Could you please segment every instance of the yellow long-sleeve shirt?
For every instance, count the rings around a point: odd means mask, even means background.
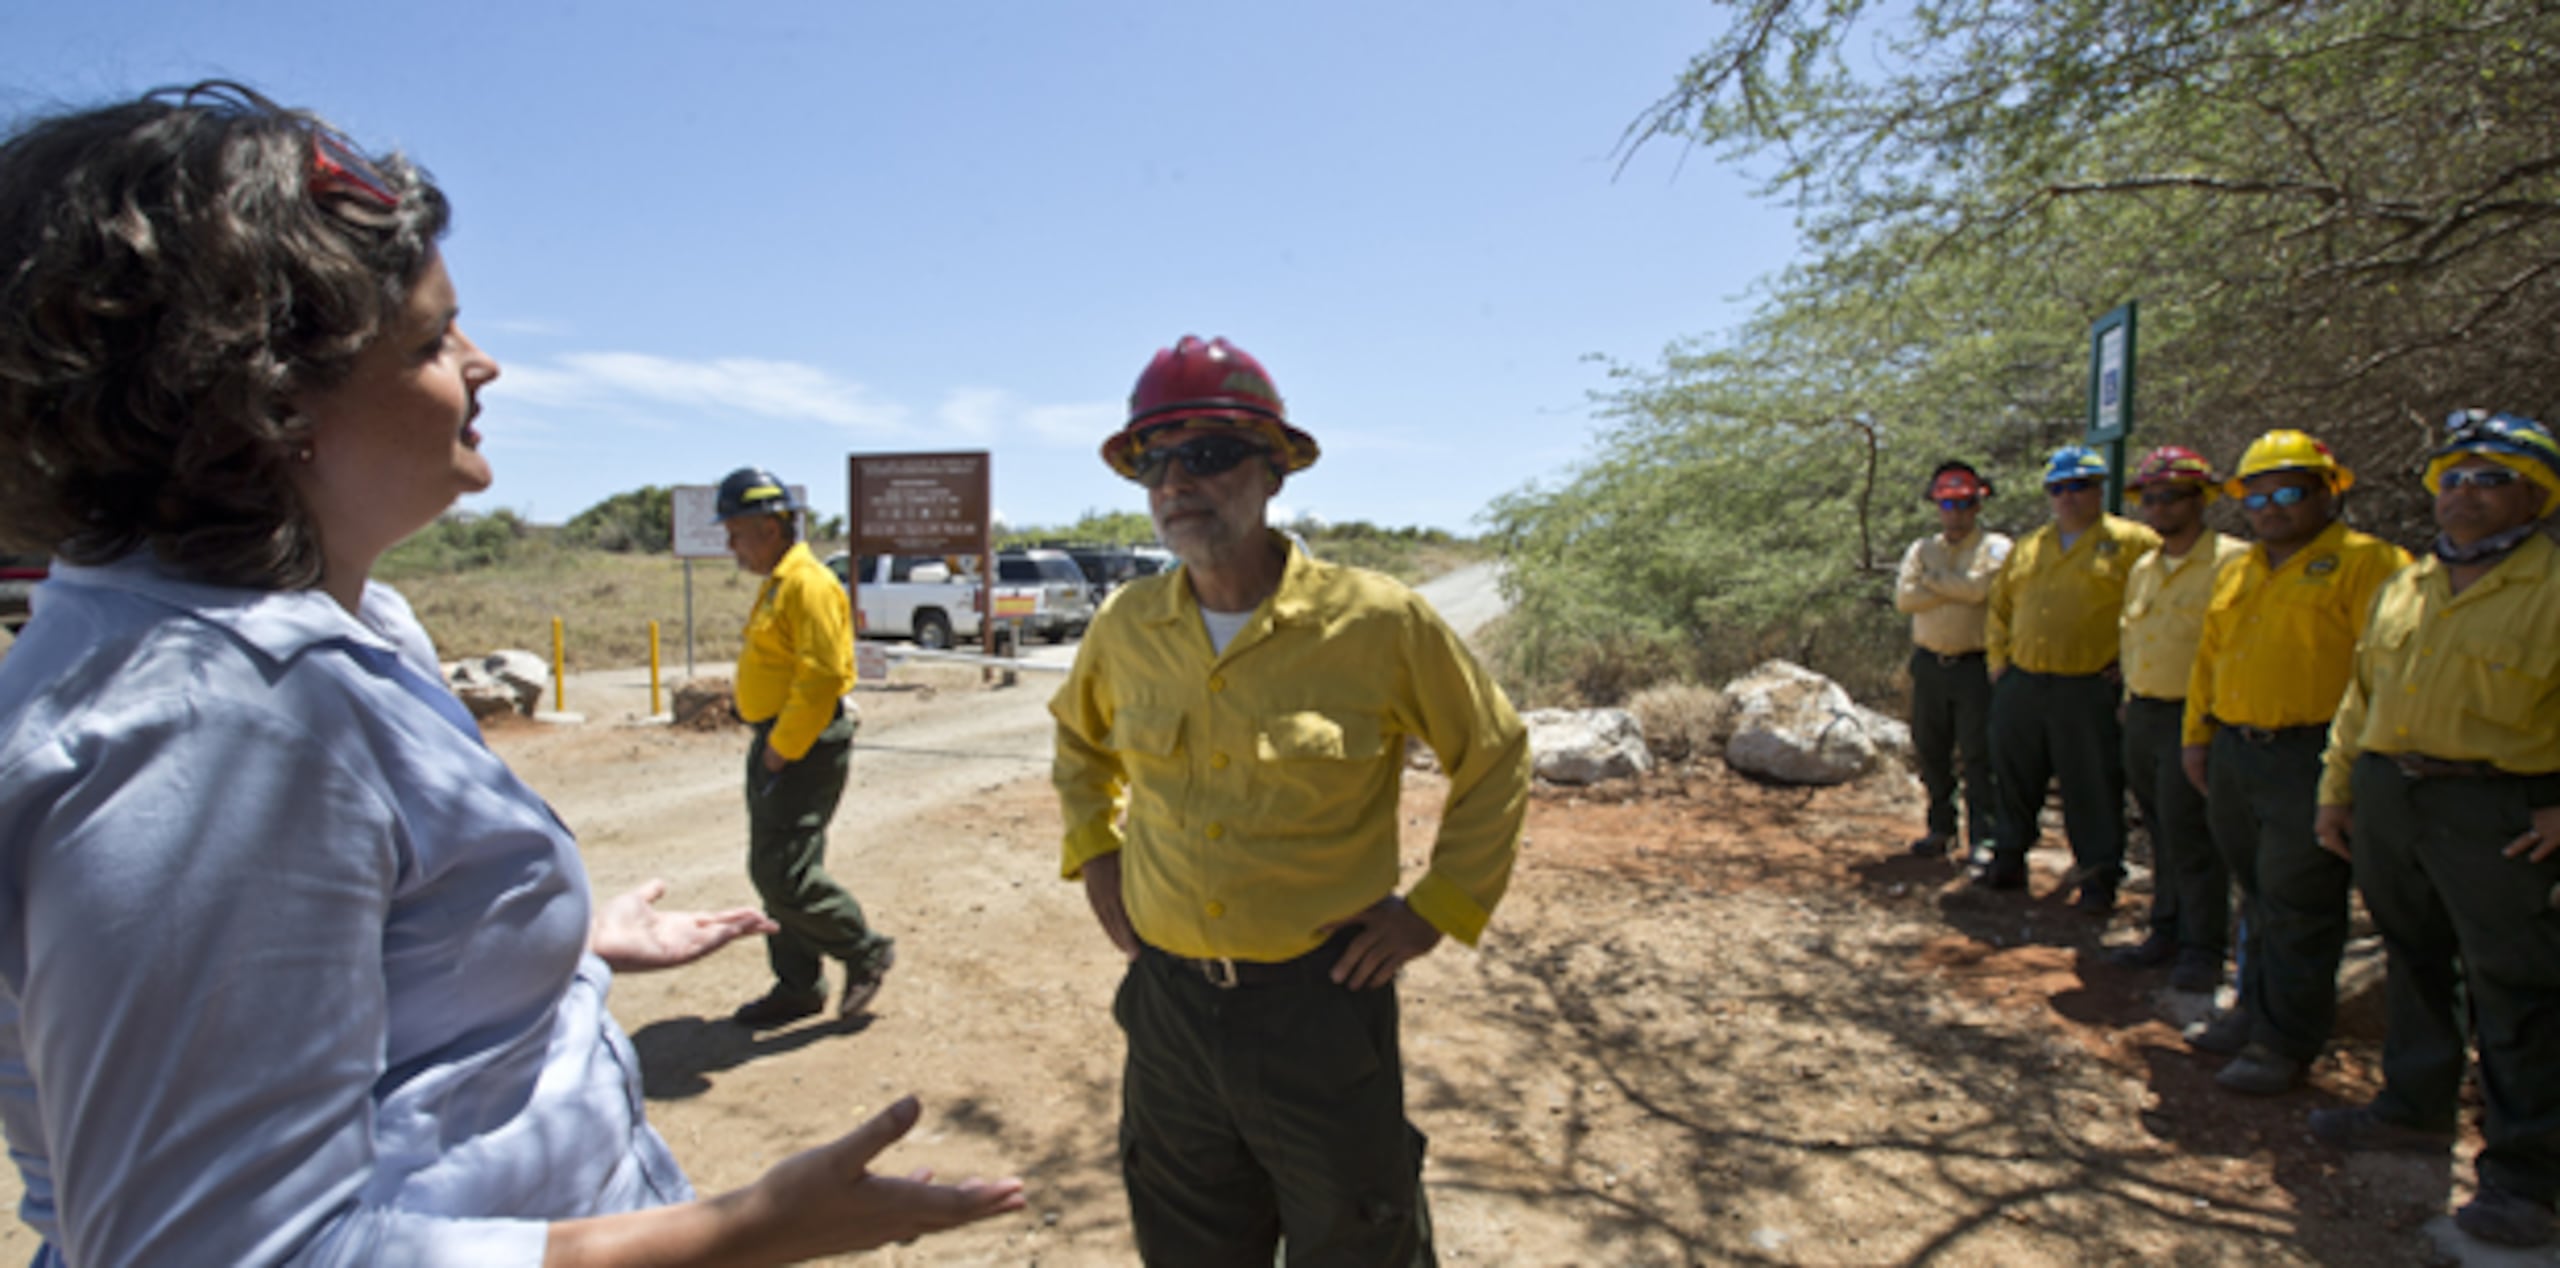
[[[739,716],[751,723],[775,720],[765,743],[788,761],[802,758],[833,718],[841,698],[855,681],[852,622],[847,594],[831,572],[801,543],[793,543],[763,583],[744,630],[734,689]]]
[[[2408,555],[2396,546],[2334,522],[2279,566],[2271,568],[2264,546],[2251,546],[2242,562],[2221,572],[2207,611],[2187,689],[2182,742],[2191,746],[2210,742],[2216,722],[2273,729],[2326,724],[2332,720],[2346,684],[2356,642],[2370,614],[2372,598],[2386,579],[2408,563]]]
[[[2325,805],[2352,804],[2349,770],[2364,751],[2415,754],[2446,760],[2487,762],[2513,774],[2544,775],[2560,772],[2560,550],[2538,533],[2458,595],[2452,593],[2444,565],[2432,556],[2398,573],[2383,586],[2356,652],[2351,676],[2332,727],[2318,800]]]
[[[2048,524],[2021,541],[1993,582],[1988,608],[1986,647],[1988,666],[1995,672],[2013,664],[2030,672],[2063,675],[2098,674],[2118,659],[2119,621],[2128,574],[2137,560],[2158,546],[2159,536],[2146,526],[2115,515],[2103,515],[2064,549],[2056,525]]]
[[[2200,535],[2183,555],[2172,558],[2162,548],[2137,561],[2127,581],[2120,631],[2120,664],[2128,693],[2157,700],[2179,700],[2185,695],[2204,615],[2220,571],[2246,555],[2248,544],[2210,530]]]
[[[1054,776],[1064,820],[1062,875],[1074,880],[1093,857],[1120,851],[1122,896],[1134,930],[1146,942],[1181,956],[1276,961],[1307,953],[1325,941],[1318,929],[1394,893],[1399,880],[1398,805],[1406,735],[1418,736],[1438,754],[1450,788],[1427,872],[1405,893],[1410,909],[1447,934],[1474,944],[1506,887],[1525,815],[1530,765],[1526,729],[1499,688],[1425,602],[1391,578],[1314,560],[1290,546],[1282,582],[1220,655],[1213,652],[1185,569],[1129,583],[1098,614],[1049,710],[1057,722]]]
[[[1896,609],[1912,616],[1912,638],[1918,647],[1947,656],[1984,650],[1988,598],[1992,583],[2014,545],[2008,536],[1977,527],[1953,545],[1938,533],[1916,540],[1906,552],[1898,571],[1895,597]]]

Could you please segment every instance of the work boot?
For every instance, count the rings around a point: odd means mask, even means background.
[[[2169,975],[2168,984],[2171,989],[2180,992],[2210,994],[2220,986],[2223,972],[2221,956],[2215,954],[2193,951],[2180,952],[2177,963]]]
[[[2237,1055],[2249,1046],[2252,1032],[2252,1019],[2245,1010],[2235,1008],[2203,1024],[2185,1036],[2188,1046],[2196,1051],[2221,1055]]]
[[[2432,1154],[2450,1151],[2456,1140],[2452,1130],[2433,1131],[2388,1121],[2369,1105],[2315,1110],[2308,1117],[2309,1132],[2326,1146],[2353,1152],[2395,1152]]]
[[[838,1007],[839,1018],[851,1018],[862,1014],[881,989],[886,974],[894,965],[896,957],[893,946],[882,950],[875,958],[867,971],[858,972],[848,966],[846,982]]]
[[[2084,881],[2080,885],[2073,907],[2084,915],[2095,917],[2106,917],[2114,911],[2117,901],[2116,887],[2112,882],[2094,881]]]
[[[1912,841],[1907,849],[1911,856],[1926,858],[1942,858],[1955,843],[1952,835],[1933,832]]]
[[[2146,969],[2158,967],[2176,957],[2179,947],[2174,934],[2154,928],[2140,943],[2111,949],[2107,957],[2109,962],[2118,967],[2130,969]]]
[[[1972,882],[1973,887],[1997,891],[2025,889],[2027,883],[2027,869],[2023,859],[2005,858],[1996,854],[1975,873]]]
[[[2265,1046],[2252,1043],[2215,1075],[2215,1082],[2224,1089],[2250,1096],[2274,1096],[2290,1090],[2301,1083],[2305,1071],[2304,1063],[2285,1056]]]
[[[765,995],[739,1007],[731,1016],[732,1021],[751,1030],[773,1029],[815,1014],[823,1009],[825,1002],[824,990],[797,990],[777,985]]]
[[[2483,1179],[2474,1198],[2454,1213],[2453,1220],[2461,1230],[2481,1240],[2513,1247],[2536,1247],[2551,1241],[2554,1235],[2554,1208],[2551,1202],[2538,1202],[2505,1190]]]

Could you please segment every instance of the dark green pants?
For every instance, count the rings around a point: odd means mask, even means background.
[[[2182,760],[2183,701],[2128,698],[2124,723],[2124,758],[2128,783],[2143,816],[2152,844],[2155,888],[2149,927],[2175,940],[2182,953],[2221,964],[2227,950],[2231,912],[2230,875],[2213,840],[2204,797],[2185,776]]]
[[[839,713],[804,756],[775,774],[762,765],[771,721],[756,724],[746,756],[745,781],[749,828],[749,874],[767,914],[782,927],[767,938],[768,957],[779,986],[797,991],[816,991],[822,986],[823,959],[844,961],[853,973],[867,973],[892,942],[870,931],[859,903],[825,870],[826,831],[847,783],[856,723]]]
[[[2119,686],[2106,675],[2065,676],[2032,673],[2012,666],[1993,687],[1990,739],[1999,804],[1999,850],[1995,866],[2019,867],[2040,835],[2039,819],[2049,783],[2059,779],[2065,826],[2080,882],[2115,887],[2123,875],[2125,770],[2117,718]]]
[[[1997,838],[1989,733],[1991,687],[1981,652],[1949,657],[1916,647],[1910,663],[1913,692],[1911,730],[1920,778],[1928,796],[1927,823],[1929,834],[1954,839],[1958,825],[1955,798],[1960,781],[1966,810],[1966,841],[1975,849],[1988,849]]]
[[[2354,878],[2383,937],[2388,959],[2385,1085],[2374,1107],[2390,1121],[2442,1131],[2455,1127],[2466,1048],[2456,1011],[2457,982],[2469,992],[2486,1112],[2479,1175],[2511,1193],[2548,1203],[2560,1194],[2560,916],[2548,898],[2560,878],[2560,856],[2540,863],[2502,857],[2501,851],[2530,825],[2523,780],[2443,779],[2411,781],[2382,756],[2366,755],[2354,766]]]
[[[1113,1008],[1127,1039],[1120,1144],[1123,1173],[1141,1260],[1157,1268],[1271,1268],[1281,1246],[1289,1268],[1401,1268],[1436,1264],[1420,1176],[1425,1138],[1404,1117],[1395,988],[1349,991],[1325,978],[1344,939],[1338,939],[1289,980],[1221,989],[1187,964],[1149,949],[1127,969]]]
[[[2208,813],[2214,841],[2242,895],[2244,942],[2240,957],[2239,1003],[2253,1018],[2252,1040],[2292,1059],[2307,1062],[2318,1055],[2330,1037],[2336,1012],[2336,981],[2349,924],[2350,865],[2319,847],[2313,828],[2326,727],[2310,726],[2280,731],[2261,743],[2227,725],[2218,731],[2210,747]]]

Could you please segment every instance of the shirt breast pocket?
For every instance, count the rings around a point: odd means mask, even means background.
[[[1177,711],[1136,708],[1123,708],[1114,715],[1105,745],[1112,751],[1125,757],[1170,759],[1181,752],[1182,715]]]
[[[1357,818],[1374,765],[1384,751],[1384,728],[1378,715],[1347,711],[1306,710],[1267,715],[1257,723],[1256,752],[1261,782],[1272,797],[1273,822],[1316,833],[1339,832]]]
[[[2536,711],[2549,708],[2554,678],[2560,678],[2560,644],[2532,644],[2510,639],[2483,640],[2461,653],[2459,665],[2465,696],[2485,720],[2505,729],[2522,732],[2537,729]],[[2542,728],[2550,725],[2549,717],[2538,720]]]

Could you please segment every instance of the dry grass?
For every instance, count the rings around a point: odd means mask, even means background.
[[[1675,763],[1721,751],[1730,734],[1732,711],[1720,690],[1691,683],[1660,683],[1637,691],[1625,706],[1640,724],[1648,748],[1660,759]]]
[[[685,656],[685,563],[665,555],[630,555],[528,542],[500,565],[457,572],[389,576],[387,580],[408,598],[446,660],[514,647],[551,658],[553,617],[563,620],[567,664],[572,671],[647,664],[649,621],[659,622],[662,664],[681,669]],[[736,658],[741,631],[759,583],[726,560],[695,560],[692,566],[695,665],[719,666]]]

